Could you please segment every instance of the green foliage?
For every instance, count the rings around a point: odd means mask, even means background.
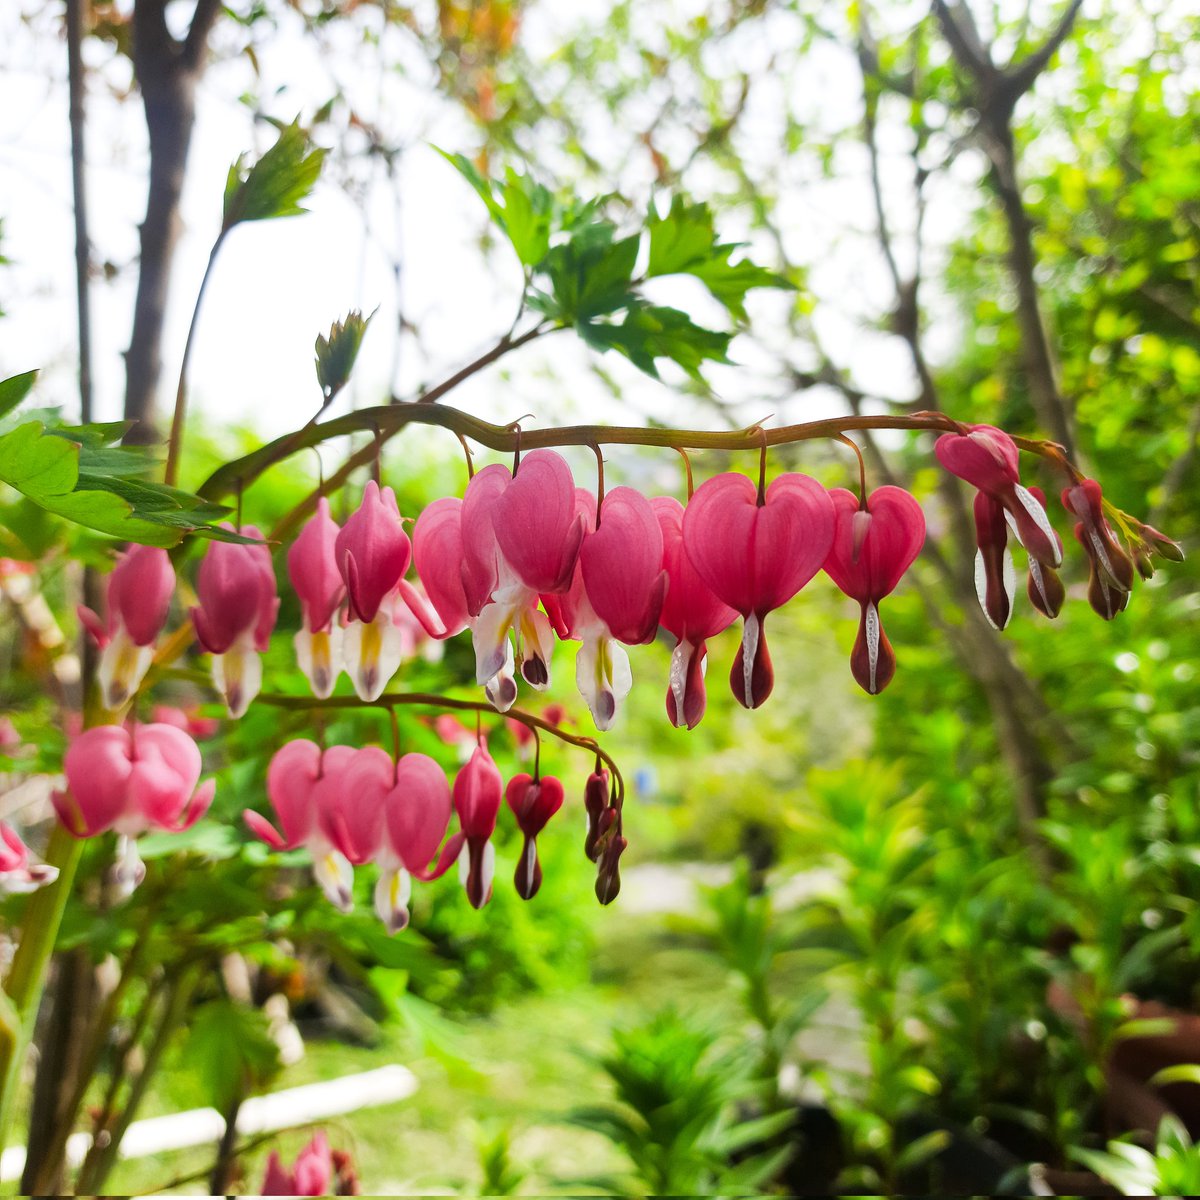
[[[21,403],[32,388],[38,373],[35,369],[0,381],[0,418],[4,417]]]
[[[1108,1143],[1107,1152],[1072,1146],[1070,1155],[1127,1196],[1188,1196],[1200,1193],[1200,1147],[1195,1144],[1179,1120],[1165,1116],[1159,1126],[1153,1152],[1129,1140],[1113,1140]]]
[[[243,222],[304,214],[301,202],[309,196],[319,176],[325,153],[323,149],[311,147],[307,134],[296,122],[281,129],[277,142],[255,162],[247,167],[244,154],[230,167],[223,197],[222,235]]]
[[[626,1193],[709,1195],[759,1190],[779,1175],[792,1153],[791,1146],[764,1150],[760,1147],[793,1123],[792,1112],[748,1116],[743,1105],[755,1095],[744,1056],[736,1046],[722,1046],[713,1032],[685,1019],[668,1008],[642,1024],[613,1033],[613,1051],[600,1062],[613,1084],[615,1103],[577,1108],[570,1116],[572,1123],[608,1138],[631,1160],[634,1182],[599,1181],[598,1186]]]
[[[265,1016],[258,1010],[225,998],[218,998],[199,1006],[189,1018],[187,1038],[182,1043],[180,1066],[201,1080],[208,1102],[221,1113],[228,1112],[232,1105],[252,1092],[265,1088],[280,1071],[279,1051],[269,1032]]]
[[[572,327],[596,351],[615,350],[647,374],[658,378],[660,360],[673,362],[695,381],[703,382],[702,369],[706,362],[727,363],[733,333],[704,328],[681,310],[654,303],[644,292],[650,278],[683,274],[699,279],[735,322],[746,321],[745,294],[752,288],[791,288],[786,279],[747,260],[729,261],[738,245],[718,243],[711,209],[676,197],[667,216],[660,218],[652,207],[642,228],[620,237],[617,223],[605,215],[604,198],[582,203],[573,197],[562,201],[540,183],[509,168],[503,182],[488,180],[464,155],[445,154],[482,198],[493,221],[508,239],[526,271],[525,305],[553,323]],[[647,265],[642,275],[636,271],[646,246]]]
[[[525,1180],[525,1173],[513,1161],[512,1155],[511,1134],[507,1127],[501,1127],[490,1135],[480,1134],[478,1148],[482,1180],[479,1191],[480,1196],[506,1196],[516,1194]]]
[[[39,507],[75,523],[124,540],[165,547],[177,545],[188,533],[223,540],[247,540],[211,524],[229,510],[206,502],[179,489],[135,478],[155,466],[143,451],[113,446],[125,428],[119,425],[50,426],[33,419],[0,436],[0,481],[21,493]]]
[[[713,214],[706,203],[689,204],[680,196],[675,196],[667,216],[659,218],[652,212],[647,226],[649,235],[648,277],[689,274],[700,280],[717,300],[739,321],[746,321],[745,296],[750,289],[763,287],[788,288],[794,286],[782,277],[743,258],[736,263],[730,261],[739,244],[718,244]]]
[[[329,404],[348,382],[367,328],[371,320],[371,316],[364,318],[360,311],[352,310],[345,318],[332,324],[328,336],[318,334],[315,344],[315,363],[317,376],[324,402]]]

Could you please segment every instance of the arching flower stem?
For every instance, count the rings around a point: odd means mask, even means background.
[[[845,415],[767,429],[760,422],[741,430],[723,431],[595,425],[580,425],[530,430],[518,428],[517,422],[498,426],[440,402],[391,405],[359,410],[273,441],[214,472],[198,492],[205,499],[218,500],[232,493],[239,477],[247,487],[263,473],[298,450],[361,431],[377,432],[381,444],[410,424],[435,425],[500,453],[569,446],[634,445],[678,450],[759,450],[811,440],[834,439],[853,431],[878,430],[962,433],[964,425],[939,411],[891,415]],[[360,450],[281,519],[268,536],[270,542],[286,540],[311,511],[320,497],[340,489],[354,469],[370,461],[376,449],[372,444],[365,456]],[[1020,449],[1047,459],[1076,483],[1081,476],[1056,442],[1014,436],[1011,441]]]
[[[296,696],[273,693],[260,693],[254,702],[292,711],[317,712],[346,709],[384,709],[393,711],[397,706],[411,706],[476,713],[479,721],[485,716],[496,716],[496,710],[489,702],[468,700],[431,693],[385,693],[373,701],[365,701],[352,694],[321,699],[310,696]],[[536,733],[546,733],[565,743],[584,750],[598,758],[611,772],[616,792],[615,807],[619,808],[625,796],[625,784],[617,763],[595,738],[572,733],[544,718],[516,709],[510,709],[503,715],[525,725]],[[166,673],[170,678],[184,680],[203,686],[211,686],[205,673],[183,669],[172,669]]]

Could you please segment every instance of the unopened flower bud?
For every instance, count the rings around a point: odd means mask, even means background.
[[[596,862],[599,857],[599,842],[603,832],[602,820],[608,805],[610,793],[609,772],[605,769],[590,773],[585,786],[584,802],[587,818],[587,833],[585,843],[585,852],[590,861]]]
[[[616,898],[620,890],[619,861],[628,844],[626,837],[618,833],[608,840],[599,860],[599,870],[595,888],[597,898],[602,905],[608,905]]]
[[[511,779],[504,794],[524,836],[523,848],[514,878],[516,889],[522,899],[529,900],[538,892],[542,879],[542,873],[536,850],[536,837],[563,803],[564,791],[560,780],[550,776],[535,779],[527,774],[520,774]]]

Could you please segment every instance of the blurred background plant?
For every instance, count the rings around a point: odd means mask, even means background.
[[[547,745],[545,766],[567,779],[570,808],[540,841],[546,883],[532,906],[505,889],[520,847],[500,841],[496,900],[477,914],[451,885],[418,889],[412,927],[394,940],[377,928],[364,879],[352,918],[330,911],[300,865],[246,840],[238,814],[262,803],[266,761],[281,740],[310,731],[306,718],[259,706],[234,724],[183,674],[155,695],[219,726],[202,745],[218,786],[213,814],[187,835],[147,843],[147,882],[121,905],[102,886],[110,846],[88,846],[65,919],[27,1085],[26,1190],[142,1191],[187,1176],[219,1192],[258,1176],[270,1142],[121,1161],[119,1137],[137,1117],[209,1104],[228,1117],[256,1092],[403,1060],[418,1074],[416,1098],[342,1120],[368,1190],[592,1190],[1029,1192],[1031,1185],[1078,1195],[1103,1186],[1187,1195],[1200,1121],[1200,1084],[1169,1069],[1200,1060],[1200,690],[1196,558],[1155,575],[1110,625],[1087,610],[1077,560],[1066,575],[1070,602],[1052,627],[1023,605],[1001,639],[978,613],[964,495],[934,468],[928,438],[881,438],[864,446],[873,478],[913,487],[929,514],[931,543],[886,616],[901,668],[882,697],[859,695],[845,666],[854,628],[845,601],[819,580],[774,620],[778,692],[760,713],[740,710],[720,682],[731,638],[715,639],[707,718],[687,736],[663,720],[664,646],[636,650],[630,710],[606,743],[635,780],[625,892],[612,910],[596,911],[577,817],[587,760]],[[97,106],[138,77],[147,109],[213,70],[196,103],[244,91],[246,125],[294,117],[271,92],[273,42],[308,39],[334,63],[377,63],[378,95],[348,79],[305,110],[304,131],[329,150],[323,176],[379,224],[379,202],[451,169],[413,146],[427,131],[390,100],[392,84],[448,113],[473,170],[502,180],[509,165],[571,198],[603,193],[630,220],[662,190],[693,196],[796,291],[752,293],[742,314],[657,293],[733,333],[733,366],[659,363],[666,388],[617,356],[531,348],[493,377],[496,411],[563,423],[599,404],[646,422],[740,427],[762,417],[930,409],[1064,441],[1119,505],[1193,544],[1200,498],[1199,28],[1187,4],[867,5],[613,3],[585,16],[538,2],[223,6],[192,0],[187,78],[153,84],[154,48],[131,53],[133,20],[163,14],[163,3],[77,4]],[[73,603],[112,542],[5,488],[0,500],[3,816],[37,832],[66,743],[63,713],[78,708]],[[406,515],[463,485],[462,461],[431,434],[412,432],[382,462]],[[370,331],[415,379],[443,378],[462,352],[427,339],[401,289]],[[199,373],[185,487],[261,440],[207,417]],[[317,463],[298,459],[256,481],[245,511],[266,528],[315,483]],[[136,327],[126,413],[150,419],[164,318]],[[608,456],[612,476],[683,495],[675,464],[634,453]],[[479,247],[517,310],[510,234],[478,207]],[[417,657],[404,670],[411,691],[471,676],[470,648],[451,642],[437,668]],[[136,273],[95,229],[84,275],[113,294]],[[382,717],[347,713],[324,727],[329,742],[391,744]],[[401,742],[453,767],[458,757],[426,720],[402,710]],[[60,58],[56,8],[24,5],[22,30]],[[845,454],[808,449],[803,465],[831,486],[851,480]],[[304,689],[282,636],[265,666],[279,691]],[[498,721],[490,744],[506,777],[519,769],[521,749]],[[33,398],[76,418],[68,372]],[[76,1129],[99,1135],[80,1168],[66,1169],[65,1140]],[[141,272],[171,275],[171,239],[142,249]],[[3,254],[16,261],[33,253],[6,219]],[[5,321],[22,307],[1,258]],[[19,931],[28,900],[12,897],[0,912]],[[321,402],[315,388],[285,423],[298,426]],[[694,459],[700,474],[730,465],[716,452]],[[178,217],[180,188],[160,202],[159,219]],[[1113,1137],[1159,1131],[1156,1150]],[[561,682],[551,697],[587,718]],[[393,245],[389,264],[401,280],[406,249]],[[286,591],[280,629],[299,621]],[[257,404],[223,368],[245,411]]]

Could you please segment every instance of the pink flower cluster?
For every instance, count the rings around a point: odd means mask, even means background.
[[[72,834],[81,839],[114,830],[119,835],[118,860],[114,878],[120,890],[127,893],[139,884],[145,871],[135,845],[137,836],[152,829],[180,832],[191,827],[210,807],[215,790],[214,780],[198,786],[202,768],[201,753],[189,734],[171,723],[97,727],[83,731],[71,743],[64,761],[67,790],[51,793],[60,822]]]
[[[526,839],[516,875],[517,891],[527,900],[537,892],[542,880],[535,839],[563,802],[563,785],[554,777],[517,775],[506,788],[482,737],[451,785],[439,765],[425,754],[408,753],[395,760],[378,747],[320,746],[306,739],[290,741],[275,754],[268,770],[267,791],[280,828],[250,809],[243,818],[258,837],[276,850],[306,849],[313,863],[315,877],[330,901],[345,912],[353,908],[353,868],[373,861],[380,870],[374,893],[376,911],[391,933],[407,927],[413,880],[433,881],[459,861],[467,896],[474,907],[482,908],[491,897],[494,868],[493,836],[502,801],[506,798]],[[457,816],[459,829],[447,838],[452,813]]]
[[[469,628],[474,643],[477,681],[499,712],[515,703],[519,678],[538,691],[548,687],[555,638],[579,642],[575,679],[599,729],[608,729],[633,682],[626,647],[651,642],[661,625],[675,638],[666,701],[674,724],[693,728],[705,710],[706,642],[742,616],[744,636],[730,675],[735,697],[750,709],[764,702],[774,685],[764,626],[767,615],[794,597],[822,567],[863,607],[863,625],[853,661],[856,676],[869,691],[879,691],[891,677],[895,660],[878,620],[878,602],[894,588],[924,542],[924,518],[917,503],[896,488],[878,490],[862,504],[845,492],[829,492],[813,479],[793,472],[776,478],[761,495],[742,474],[727,473],[702,484],[686,508],[668,497],[649,500],[628,486],[608,491],[598,511],[593,493],[576,487],[567,462],[551,450],[536,450],[523,457],[515,474],[498,464],[474,474],[463,498],[442,498],[426,508],[414,525],[410,551],[424,593],[404,580],[410,545],[391,491],[369,484],[361,507],[340,532],[323,504],[289,551],[289,574],[302,600],[306,625],[297,638],[298,658],[318,695],[328,695],[337,663],[335,612],[345,595],[349,600],[340,656],[361,697],[379,697],[401,658],[394,631],[398,606],[407,608],[430,636],[441,640]]]

